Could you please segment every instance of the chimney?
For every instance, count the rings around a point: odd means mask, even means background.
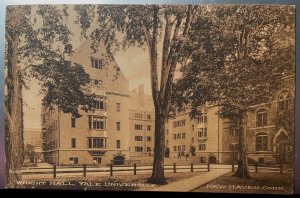
[[[138,98],[139,102],[143,107],[144,105],[144,85],[142,84],[138,86]]]

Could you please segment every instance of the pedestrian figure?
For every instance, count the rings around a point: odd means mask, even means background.
[[[190,154],[186,153],[186,158],[187,162],[189,159],[189,155]]]

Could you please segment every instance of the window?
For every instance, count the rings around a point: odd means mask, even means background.
[[[121,142],[122,141],[118,140],[116,142],[116,148],[119,149],[121,148]]]
[[[141,113],[135,113],[135,118],[139,119],[143,119],[143,114]]]
[[[181,148],[181,146],[178,146],[178,151],[182,151]]]
[[[205,114],[200,115],[198,119],[198,123],[202,123],[207,122],[207,113],[203,113]]]
[[[135,141],[143,141],[143,136],[135,136]]]
[[[90,79],[90,84],[93,85],[100,87],[102,87],[103,83],[101,80],[95,79]]]
[[[135,152],[143,152],[143,147],[135,147]]]
[[[203,123],[203,116],[200,116],[198,119],[198,123]]]
[[[71,140],[71,148],[76,148],[76,140],[77,139],[73,138]]]
[[[176,134],[173,134],[173,139],[176,139],[177,135],[176,137]]]
[[[192,132],[193,130],[194,132],[194,128],[195,128],[193,124],[191,127]]]
[[[231,127],[229,131],[229,135],[234,136],[235,134],[235,128]]]
[[[177,147],[175,146],[173,146],[173,150],[176,151],[177,151]]]
[[[182,139],[185,139],[185,133],[182,133]]]
[[[104,148],[106,147],[105,143],[105,139],[103,138],[88,138],[88,144],[89,148]]]
[[[199,147],[199,151],[205,151],[206,149],[206,144],[200,144]]]
[[[93,129],[104,130],[106,129],[106,117],[94,116],[89,116],[88,119],[89,129]]]
[[[198,128],[198,137],[201,138],[206,138],[207,136],[207,128]]]
[[[285,108],[285,100],[283,95],[282,94],[279,98],[279,110],[284,110]]]
[[[94,85],[101,85],[101,82],[103,81],[97,80],[95,78],[94,82]]]
[[[119,131],[120,131],[120,122],[116,122],[116,130]]]
[[[120,103],[116,103],[116,111],[119,112],[120,112]]]
[[[151,129],[151,125],[147,125],[147,131],[150,131]]]
[[[285,110],[289,109],[289,107],[290,103],[289,105],[291,98],[291,94],[288,92],[287,91],[283,92],[281,95],[280,93],[279,100],[279,110]]]
[[[181,134],[177,134],[177,139],[181,139]]]
[[[182,147],[182,151],[185,151],[185,145],[182,145],[181,149]]]
[[[93,157],[94,164],[101,164],[102,158],[100,157]]]
[[[185,120],[179,120],[181,121],[177,121],[173,122],[173,126],[174,128],[179,127],[185,126]]]
[[[143,125],[135,124],[135,130],[143,130]]]
[[[256,123],[258,127],[262,127],[267,125],[267,111],[264,109],[262,109],[258,111],[256,117]]]
[[[91,62],[92,68],[99,69],[103,69],[103,67],[102,60],[98,59],[92,57],[91,60]]]
[[[95,109],[100,110],[105,110],[105,98],[101,97],[99,97],[93,102],[93,106],[91,106]]]
[[[149,136],[147,136],[147,141],[151,141],[151,137]]]
[[[79,161],[78,158],[79,157],[70,157],[69,160],[69,164],[72,165],[77,165]]]
[[[147,119],[150,120],[151,119],[151,115],[149,114],[147,114]]]
[[[147,152],[151,152],[151,147],[147,147]]]
[[[265,133],[258,133],[256,136],[256,151],[267,151],[268,149],[268,135]]]
[[[71,127],[74,128],[76,127],[76,118],[75,117],[71,117]]]

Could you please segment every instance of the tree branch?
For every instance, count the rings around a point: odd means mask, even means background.
[[[24,68],[19,70],[18,73],[18,77],[21,77],[22,73],[26,70],[31,67],[40,67],[36,65],[29,65]]]
[[[184,37],[189,30],[191,25],[191,23],[194,17],[195,12],[194,14],[193,11],[196,10],[197,6],[192,7],[192,5],[189,5],[188,8],[186,20],[186,24],[184,28],[183,35]]]
[[[165,14],[166,25],[165,28],[164,38],[163,45],[162,60],[161,77],[161,88],[165,86],[165,82],[164,77],[165,79],[168,74],[168,70],[170,70],[166,67],[168,67],[167,62],[170,52],[170,40],[172,27],[172,23],[170,21],[169,15],[167,14]],[[167,74],[166,72],[167,70]]]
[[[172,66],[171,60],[176,58],[175,57],[177,56],[178,52],[176,49],[178,49],[179,41],[179,33],[182,21],[182,18],[178,17],[177,16],[177,21],[176,23],[171,45],[170,50],[166,59],[165,68],[164,67],[164,72],[162,75],[161,81],[161,85],[160,96],[161,100],[164,100],[165,98],[165,92],[167,88],[168,90],[167,83],[169,79],[170,73],[172,69],[170,68],[175,67],[176,67],[176,61],[174,66],[173,64]],[[173,62],[174,64],[174,61]]]
[[[157,49],[158,29],[158,16],[159,6],[155,5],[153,5],[153,32],[152,39],[149,30],[142,21],[142,26],[146,39],[148,46],[150,59],[151,73],[151,79],[152,95],[154,103],[157,103],[158,101],[158,95],[159,91],[158,84],[157,63]]]
[[[152,49],[151,42],[152,44],[150,32],[149,31],[146,27],[143,21],[141,21],[141,25],[144,33],[145,35],[146,41],[148,45],[149,50],[150,50]]]
[[[188,8],[186,16],[186,20],[183,32],[182,32],[181,36],[179,36],[180,28],[182,24],[183,19],[178,17],[174,32],[174,34],[172,40],[173,44],[168,57],[167,62],[167,67],[166,74],[162,80],[163,86],[160,88],[164,90],[160,96],[166,104],[164,105],[169,105],[167,101],[171,100],[173,90],[172,89],[173,82],[175,70],[177,65],[178,59],[183,46],[183,40],[189,31],[192,22],[195,14],[197,10],[197,6],[192,7],[194,6],[189,5]],[[169,90],[166,92],[165,94],[165,90]],[[165,109],[169,109],[168,107]],[[167,113],[169,112],[164,112]]]

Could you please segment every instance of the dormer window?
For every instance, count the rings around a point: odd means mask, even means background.
[[[102,71],[103,67],[102,60],[95,58],[91,57],[91,62],[92,68],[99,69],[101,69]]]

